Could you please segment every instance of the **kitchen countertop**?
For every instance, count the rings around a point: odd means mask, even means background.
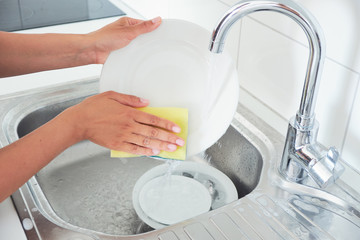
[[[27,238],[26,237],[13,204],[11,198],[8,198],[1,203],[0,204],[0,239],[9,239],[24,240]]]

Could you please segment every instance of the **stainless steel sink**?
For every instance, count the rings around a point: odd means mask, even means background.
[[[101,147],[89,141],[84,141],[69,148],[39,172],[36,175],[32,182],[39,185],[41,193],[34,188],[33,192],[36,198],[49,208],[53,209],[58,216],[65,221],[76,226],[113,235],[131,235],[143,230],[143,224],[134,211],[132,204],[132,190],[138,178],[151,168],[163,163],[163,161],[145,157],[126,159],[118,159],[110,158],[109,149]],[[203,154],[193,157],[197,160],[214,166],[228,175],[234,182],[239,194],[239,199],[253,190],[258,182],[262,166],[261,154],[237,131],[231,126],[218,143],[211,147]],[[39,108],[26,115],[19,123],[17,127],[17,132],[19,139],[45,123],[65,109],[79,102],[82,98],[58,103],[51,103],[44,106],[40,104]],[[47,199],[42,198],[43,194]]]
[[[311,182],[307,186],[289,182],[282,178],[276,169],[281,156],[284,138],[240,104],[230,127],[221,139],[203,153],[189,158],[188,161],[198,161],[215,167],[227,175],[233,182],[237,188],[239,200],[184,222],[170,226],[160,230],[153,230],[140,220],[132,206],[132,190],[138,178],[149,169],[163,163],[163,161],[144,157],[125,159],[116,159],[110,158],[109,150],[87,141],[81,142],[69,148],[40,171],[12,196],[21,220],[30,218],[34,227],[26,231],[28,239],[158,239],[162,240],[191,239],[272,239],[330,239],[334,237],[360,236],[360,195],[340,179],[332,188],[320,190],[311,187]],[[0,116],[1,127],[0,142],[3,146],[15,141],[48,121],[65,109],[79,102],[86,97],[98,93],[98,79],[90,79],[1,98],[0,105],[4,110]],[[347,166],[348,172],[352,170]]]

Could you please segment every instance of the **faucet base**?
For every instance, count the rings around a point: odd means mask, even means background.
[[[342,173],[344,168],[338,161],[339,157],[339,153],[333,146],[326,151],[316,141],[319,125],[318,123],[314,118],[312,127],[305,129],[300,126],[296,120],[296,117],[292,117],[289,123],[287,135],[282,159],[279,171],[290,181],[301,183],[309,176],[322,188],[324,188],[335,181]]]

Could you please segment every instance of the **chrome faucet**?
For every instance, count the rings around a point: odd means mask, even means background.
[[[316,141],[319,125],[315,118],[314,109],[323,65],[325,58],[325,40],[320,26],[316,20],[307,10],[290,0],[245,0],[236,4],[228,11],[224,15],[220,20],[214,30],[210,41],[209,50],[214,53],[222,53],[227,34],[233,24],[243,17],[251,13],[259,11],[272,11],[284,14],[292,19],[300,25],[307,37],[309,45],[309,56],[307,68],[300,106],[295,116],[290,119],[282,159],[279,168],[280,173],[289,180],[303,184],[309,175],[320,187],[325,187],[329,184],[335,181],[342,172],[344,168],[338,162],[339,154],[337,150],[332,147],[325,152]]]

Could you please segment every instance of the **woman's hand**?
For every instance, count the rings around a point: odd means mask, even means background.
[[[105,26],[97,31],[86,34],[25,34],[4,32],[0,31],[0,78],[42,71],[80,66],[91,64],[103,64],[111,51],[124,47],[141,34],[152,31],[158,27],[161,22],[161,17],[146,21],[134,19],[126,17],[123,17],[118,20]]]
[[[95,62],[97,64],[103,64],[111,51],[122,48],[129,44],[133,39],[142,34],[150,32],[157,28],[161,23],[161,18],[159,17],[147,21],[135,19],[127,17],[123,17],[118,20],[94,32],[88,34],[87,36],[93,43],[95,47],[95,54],[96,57]]]
[[[179,132],[180,128],[175,124],[169,121],[140,111],[135,109],[137,107],[144,107],[148,105],[148,101],[142,99],[134,96],[125,95],[113,92],[106,92],[101,94],[90,97],[79,104],[67,109],[59,115],[45,124],[13,143],[0,149],[0,202],[10,195],[36,173],[53,159],[67,148],[76,143],[82,140],[88,139],[98,144],[115,150],[119,150],[140,155],[157,155],[160,150],[173,151],[179,146],[183,145],[184,141],[171,132]]]
[[[75,135],[78,141],[86,139],[90,140],[95,143],[113,150],[118,150],[140,155],[155,155],[159,154],[160,150],[167,151],[175,151],[177,147],[184,145],[184,140],[174,134],[182,130],[174,123],[150,114],[139,111],[134,108],[144,107],[148,105],[148,101],[134,96],[109,91],[101,94],[90,97],[79,104],[68,109],[63,113],[74,128]]]

